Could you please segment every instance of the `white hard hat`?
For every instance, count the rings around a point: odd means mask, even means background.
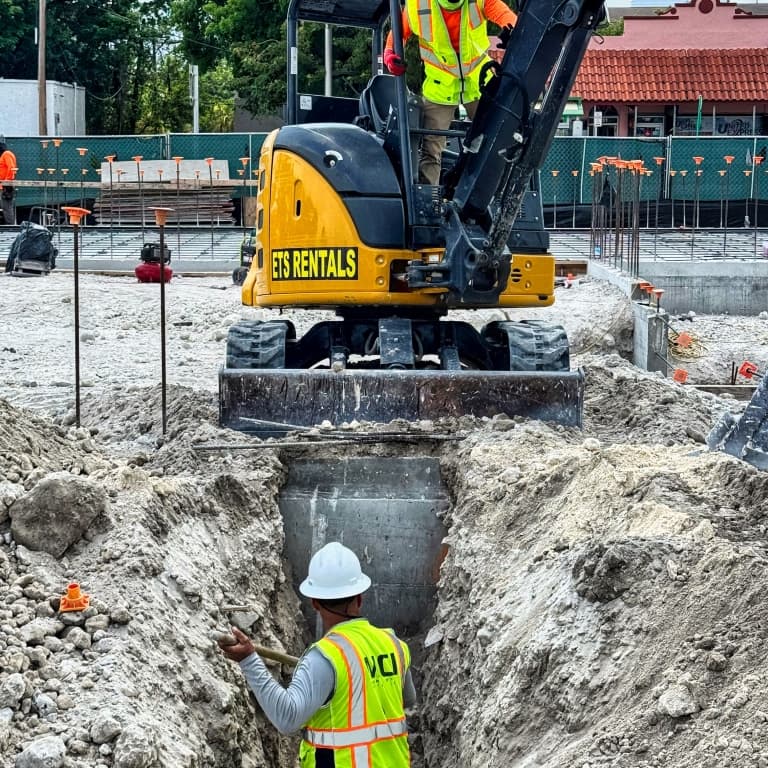
[[[300,584],[299,589],[304,596],[321,600],[332,600],[359,595],[370,587],[371,579],[362,572],[359,560],[353,551],[338,542],[331,542],[322,547],[310,560],[307,578]]]

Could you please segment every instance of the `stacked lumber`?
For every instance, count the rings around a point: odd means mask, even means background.
[[[155,183],[148,189],[139,190],[136,184],[122,186],[115,185],[112,190],[102,189],[100,198],[95,201],[93,213],[99,224],[111,224],[115,226],[153,224],[155,219],[151,207],[166,207],[172,209],[167,218],[167,224],[199,225],[230,225],[234,223],[234,206],[231,195],[231,187],[202,186],[195,188],[181,188],[177,190],[174,184],[169,184],[167,190]]]

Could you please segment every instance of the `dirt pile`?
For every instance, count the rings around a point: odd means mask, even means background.
[[[685,435],[678,421],[679,439],[662,446],[653,439],[609,443],[594,437],[531,423],[505,432],[487,430],[468,439],[451,462],[456,501],[449,522],[449,555],[442,569],[436,622],[429,634],[422,703],[425,749],[430,768],[454,766],[548,766],[683,766],[768,766],[768,731],[765,620],[768,585],[768,476],[723,455],[709,453]],[[643,396],[643,387],[623,381],[624,398]]]
[[[704,438],[720,410],[744,407],[631,368],[625,361],[632,325],[627,302],[617,291],[593,281],[582,281],[536,317],[565,324],[573,347],[573,362],[585,367],[587,381],[584,431],[507,419],[448,419],[419,424],[395,423],[388,428],[407,433],[413,454],[439,455],[454,498],[447,516],[449,553],[441,574],[438,612],[426,634],[426,658],[417,671],[421,702],[416,718],[428,768],[533,768],[768,766],[768,721],[764,594],[768,594],[768,475],[704,448]],[[83,378],[82,427],[73,426],[70,276],[52,274],[43,293],[26,281],[0,283],[0,312],[14,341],[0,350],[0,379],[10,400],[52,418],[0,403],[0,764],[21,768],[196,768],[294,765],[296,741],[279,738],[250,701],[241,674],[214,650],[208,633],[229,623],[218,606],[248,603],[254,611],[233,616],[260,643],[297,654],[307,642],[287,564],[281,561],[284,534],[276,500],[291,454],[268,449],[226,452],[202,451],[201,443],[249,443],[249,439],[217,428],[215,387],[227,327],[240,315],[238,292],[223,281],[170,286],[168,431],[162,435],[156,291],[124,281],[83,277]],[[60,558],[22,545],[11,534],[15,509],[27,522],[42,505],[34,488],[59,490],[72,477],[103,490],[89,509],[78,509],[74,539]],[[737,337],[742,321],[724,324],[689,321],[707,343],[700,374],[730,368],[731,345],[718,356],[719,333]],[[60,613],[60,597],[74,580],[92,597],[85,613]],[[357,450],[382,457],[398,446],[373,442]],[[489,311],[470,316],[477,325],[502,316]],[[322,455],[344,455],[355,449],[330,444]],[[317,316],[295,313],[300,333]],[[459,439],[412,442],[427,433]]]
[[[241,683],[240,673],[215,650],[208,633],[235,620],[265,644],[295,652],[305,645],[297,621],[298,602],[287,584],[280,556],[283,533],[275,498],[283,469],[270,451],[251,459],[187,463],[187,473],[168,474],[162,467],[163,444],[144,465],[104,453],[98,437],[84,428],[62,427],[19,411],[0,400],[0,454],[3,458],[2,507],[4,538],[0,558],[0,764],[31,768],[38,766],[191,766],[280,764],[293,758],[295,745],[277,735],[255,711]],[[19,545],[7,530],[23,500],[27,516],[32,487],[60,478],[63,472],[79,474],[106,491],[109,506],[59,558]],[[60,613],[60,597],[74,580],[92,597],[85,612]],[[114,405],[115,412],[102,433],[123,440],[136,418],[131,408]],[[221,604],[251,604],[253,611],[228,617],[219,612]],[[190,405],[190,393],[170,393],[171,411]],[[184,444],[183,429],[170,443]],[[136,400],[152,399],[147,391]]]
[[[584,429],[590,434],[608,442],[672,445],[689,442],[704,443],[706,435],[719,415],[726,410],[738,415],[743,411],[745,403],[731,398],[724,398],[674,383],[658,374],[643,371],[630,365],[618,355],[587,355],[581,361],[586,373]]]

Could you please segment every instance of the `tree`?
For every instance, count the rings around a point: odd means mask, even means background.
[[[234,80],[231,66],[228,62],[222,61],[214,68],[204,73],[201,78],[200,119],[200,127],[202,131],[213,132],[223,132],[232,131],[234,127]]]
[[[25,77],[31,76],[26,73],[27,62],[35,60],[36,54],[33,30],[37,22],[36,13],[36,3],[24,2],[20,0],[0,0],[0,73],[4,78]]]
[[[85,87],[87,130],[91,133],[132,133],[145,131],[182,130],[191,123],[186,64],[178,50],[179,40],[171,16],[171,0],[47,0],[46,73],[48,79],[79,84]],[[38,4],[29,0],[0,0],[0,75],[7,78],[37,79],[37,47],[34,41]],[[225,101],[210,108],[218,114],[211,121],[224,126],[233,94],[223,95],[228,69],[225,63],[209,75],[217,97]],[[200,86],[207,87],[205,76]]]
[[[606,23],[598,27],[597,33],[604,36],[621,36],[624,32],[624,18],[622,17]]]
[[[205,70],[212,68],[221,60],[227,58],[232,45],[273,39],[278,36],[287,10],[287,0],[172,0],[172,20],[182,33],[182,51],[192,63],[198,64]]]
[[[286,100],[286,36],[284,26],[279,40],[270,40],[263,43],[251,41],[233,47],[233,58],[236,89],[246,108],[254,114],[268,114],[279,112]],[[370,31],[335,27],[333,39],[333,96],[358,97],[368,81],[371,73],[371,35]],[[325,73],[324,54],[324,25],[305,23],[300,29],[298,50],[299,92],[321,94],[324,90]]]
[[[138,94],[150,71],[145,63],[153,45],[167,33],[168,0],[47,0],[46,73],[48,79],[80,84],[86,88],[88,130],[92,132],[133,132],[136,123]],[[0,74],[7,78],[36,79],[38,50],[33,37],[38,23],[38,3],[30,0],[0,0]]]

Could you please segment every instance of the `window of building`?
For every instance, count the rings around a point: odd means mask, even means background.
[[[715,114],[714,119],[711,115],[702,115],[698,135],[705,136],[738,136],[761,135],[763,130],[763,115],[757,115],[753,124],[752,115],[723,115]],[[678,115],[675,124],[675,135],[682,136],[697,136],[697,115]]]
[[[662,137],[664,134],[664,115],[646,115],[638,114],[637,118],[637,122],[635,126],[635,136],[653,138]]]
[[[598,105],[591,108],[588,115],[588,133],[592,136],[618,136],[618,113],[614,106],[608,105]]]

